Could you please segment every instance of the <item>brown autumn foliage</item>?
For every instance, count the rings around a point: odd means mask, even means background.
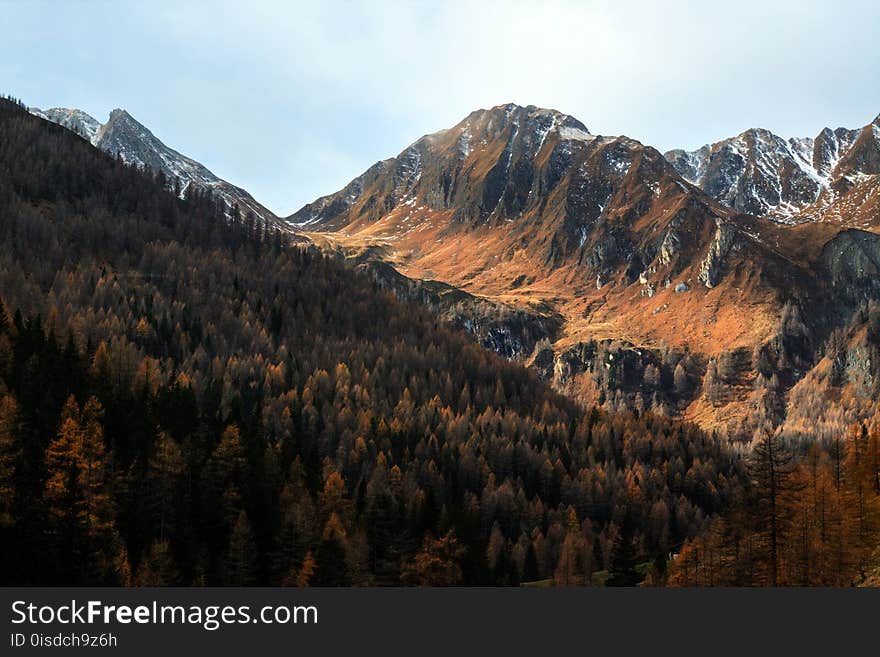
[[[880,423],[873,422],[852,426],[846,435],[823,445],[814,444],[794,462],[790,453],[776,459],[772,481],[765,481],[763,489],[746,490],[738,505],[728,514],[714,519],[705,533],[686,542],[674,561],[669,580],[670,584],[684,586],[768,585],[791,586],[848,586],[866,583],[876,570],[880,540]],[[762,496],[767,501],[767,484],[776,486],[776,497],[772,510],[761,506]],[[767,465],[765,453],[765,463],[752,466],[753,473]],[[777,440],[777,447],[781,452],[787,449]]]

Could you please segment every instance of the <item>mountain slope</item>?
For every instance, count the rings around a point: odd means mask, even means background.
[[[242,213],[251,212],[259,219],[273,223],[277,220],[274,214],[255,200],[248,192],[218,177],[200,163],[168,147],[123,109],[116,109],[111,112],[108,121],[103,124],[81,110],[64,108],[53,108],[45,110],[30,108],[32,113],[72,130],[100,149],[120,157],[127,163],[142,167],[148,167],[155,172],[161,172],[170,179],[178,179],[180,183],[180,195],[184,194],[190,185],[213,194],[229,207],[238,206]]]
[[[852,143],[841,156],[833,171],[830,184],[813,204],[803,209],[795,219],[802,221],[822,220],[862,228],[880,233],[880,115],[872,123],[856,132]]]
[[[627,138],[590,135],[580,122],[556,111],[509,105],[476,112],[451,129],[423,137],[395,158],[378,163],[340,192],[318,200],[287,219],[319,243],[343,245],[351,251],[385,259],[409,277],[444,281],[471,293],[513,303],[533,304],[537,300],[557,308],[567,317],[569,334],[625,333],[675,343],[731,344],[743,330],[755,339],[763,328],[752,326],[730,331],[742,309],[772,316],[786,296],[819,283],[800,253],[832,237],[821,228],[801,230],[803,245],[789,244],[769,220],[741,216],[683,179],[658,151]],[[674,322],[664,332],[664,311],[697,298],[690,311],[705,322],[687,325]],[[719,303],[706,302],[705,296],[719,299]],[[731,321],[718,322],[719,312]]]
[[[408,276],[440,279],[473,293],[512,302],[549,301],[558,294],[580,289],[593,296],[613,279],[627,284],[636,283],[660,248],[642,239],[647,232],[663,235],[687,215],[686,230],[672,231],[661,256],[671,265],[680,252],[711,241],[718,224],[731,214],[683,182],[659,154],[630,139],[592,136],[580,122],[559,112],[510,105],[473,113],[454,128],[421,138],[396,158],[377,164],[339,193],[315,201],[288,220],[322,239],[383,253]]]
[[[795,229],[763,217],[740,213],[681,176],[674,166],[656,150],[629,138],[593,135],[578,120],[553,110],[507,105],[474,112],[453,128],[422,137],[396,157],[376,164],[342,190],[307,205],[287,220],[318,246],[361,260],[382,260],[412,279],[444,282],[472,295],[544,316],[559,314],[563,323],[551,346],[518,353],[562,387],[579,386],[575,393],[586,400],[609,400],[609,386],[621,394],[621,404],[635,404],[637,394],[653,395],[661,406],[713,426],[749,414],[747,389],[759,380],[751,355],[766,348],[788,363],[784,380],[796,378],[811,361],[813,348],[836,320],[845,320],[862,299],[878,294],[874,270],[880,238],[847,225],[808,221]],[[849,132],[823,137],[819,145],[781,143],[764,131],[716,150],[723,155],[751,148],[751,174],[770,161],[763,145],[775,145],[774,182],[787,175],[781,201],[807,204],[820,195],[819,171],[841,171],[846,158],[835,160],[843,142],[850,153]],[[708,403],[702,383],[711,361],[732,353],[742,374],[724,397]],[[706,152],[704,160],[693,160],[689,176],[703,183],[723,164]],[[607,355],[627,363],[618,377],[609,361],[598,363],[594,343],[617,346]],[[641,382],[646,366],[659,367],[664,383],[645,388]],[[779,338],[792,326],[808,325],[806,337]],[[790,164],[811,149],[818,153],[812,164]],[[669,384],[679,364],[684,370],[676,393]],[[797,316],[786,327],[786,311]]]

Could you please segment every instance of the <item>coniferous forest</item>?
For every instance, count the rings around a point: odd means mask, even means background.
[[[298,244],[289,236],[161,176],[127,166],[62,127],[40,120],[13,101],[0,101],[0,579],[3,584],[377,586],[382,585],[848,585],[873,581],[880,538],[880,426],[861,424],[830,442],[801,448],[767,430],[751,452],[682,422],[654,415],[583,408],[548,388],[532,371],[483,349],[470,336],[441,322],[428,309],[396,300],[365,274]]]

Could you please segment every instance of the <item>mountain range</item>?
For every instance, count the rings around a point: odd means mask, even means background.
[[[562,390],[585,402],[655,410],[692,419],[703,426],[746,434],[766,420],[778,425],[798,416],[791,408],[792,394],[803,381],[817,382],[814,369],[824,364],[829,336],[846,333],[836,377],[818,377],[825,405],[855,379],[871,349],[854,316],[864,304],[880,295],[880,116],[862,129],[824,129],[814,138],[784,139],[760,128],[690,151],[661,152],[628,137],[596,135],[574,117],[554,110],[508,104],[473,112],[454,127],[421,137],[395,157],[376,163],[338,192],[319,198],[278,223],[303,241],[370,272],[380,284],[401,297],[428,305],[443,318],[470,330],[484,346],[529,364]],[[243,190],[217,178],[201,164],[168,148],[123,110],[114,110],[104,126],[79,110],[31,111],[73,130],[103,150],[209,190],[265,219],[276,219]]]
[[[874,211],[880,170],[880,120],[879,115],[872,123],[858,130],[825,128],[814,138],[782,138],[764,129],[752,129],[694,151],[673,150],[664,155],[683,177],[726,205],[744,213],[761,216],[766,215],[779,221],[797,223],[831,217],[863,227],[875,226],[876,212],[864,212],[868,197],[875,199],[869,205]]]
[[[318,199],[288,218],[291,226],[324,250],[334,251],[365,267],[378,260],[414,281],[442,283],[493,306],[494,317],[526,312],[539,329],[524,332],[522,315],[509,330],[465,300],[443,310],[476,333],[485,344],[520,357],[581,400],[663,408],[709,426],[743,430],[742,423],[767,410],[754,391],[776,372],[773,407],[784,407],[788,391],[816,363],[816,348],[865,301],[880,295],[880,223],[876,202],[880,171],[876,121],[861,130],[823,130],[816,139],[784,140],[764,130],[753,130],[693,152],[673,151],[665,155],[628,137],[595,135],[576,119],[556,111],[510,104],[474,112],[454,127],[420,138],[396,157],[375,164],[339,192]],[[709,394],[709,381],[723,361],[728,381]],[[665,395],[680,362],[684,369],[676,395]],[[653,369],[665,370],[669,377],[653,386]],[[772,412],[782,422],[785,412]]]

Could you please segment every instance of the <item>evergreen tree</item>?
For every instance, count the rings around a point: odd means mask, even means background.
[[[334,512],[327,521],[317,553],[315,564],[315,573],[312,585],[328,587],[349,586],[351,582],[346,556],[346,546],[347,540],[346,533],[338,516]]]
[[[178,486],[178,480],[184,471],[185,465],[181,450],[171,437],[166,432],[160,432],[156,440],[155,451],[149,462],[148,480],[150,484],[152,501],[151,506],[158,517],[158,533],[159,541],[164,541],[169,523],[173,520],[174,504]]]
[[[460,561],[466,550],[459,544],[454,531],[449,531],[441,538],[435,539],[429,534],[425,537],[420,551],[403,567],[402,578],[404,583],[415,586],[454,586],[460,584],[463,576]]]
[[[21,455],[21,449],[18,433],[18,406],[14,398],[7,394],[0,397],[0,530],[10,527],[15,523],[14,513],[16,490],[16,472]]]
[[[152,543],[148,554],[144,556],[134,578],[134,586],[149,587],[177,586],[179,582],[179,573],[177,569],[167,540],[158,539]]]
[[[257,549],[249,520],[245,512],[241,511],[233,527],[229,542],[229,546],[224,570],[225,584],[231,586],[245,586],[252,585],[257,581],[259,574],[259,565]]]

